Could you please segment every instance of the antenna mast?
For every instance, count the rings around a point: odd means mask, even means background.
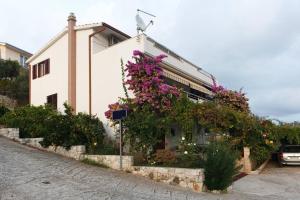
[[[156,16],[152,14],[142,10],[138,9],[137,10],[136,20],[137,26],[137,32],[138,36],[141,30],[142,33],[146,31],[149,26],[154,24],[153,20],[149,20],[151,21],[146,25],[143,20],[140,16],[140,13],[142,13],[154,18],[155,16],[156,18]]]

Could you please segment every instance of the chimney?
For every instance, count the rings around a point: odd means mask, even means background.
[[[70,13],[69,17],[68,18],[68,103],[73,109],[76,114],[76,33],[75,29],[76,23],[76,18],[74,14],[75,13]]]

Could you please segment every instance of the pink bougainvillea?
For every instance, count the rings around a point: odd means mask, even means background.
[[[128,79],[125,83],[129,86],[128,89],[133,91],[135,97],[133,102],[141,105],[146,103],[151,105],[154,108],[158,110],[165,110],[169,109],[171,105],[171,101],[173,97],[179,97],[179,92],[177,88],[166,84],[164,82],[162,74],[162,70],[159,65],[166,56],[164,55],[160,55],[153,58],[145,56],[141,51],[135,50],[133,53],[134,63],[129,61],[126,65],[125,71],[128,73]]]
[[[233,108],[236,110],[249,113],[250,111],[249,105],[248,102],[248,98],[247,98],[245,93],[242,92],[242,90],[238,91],[229,90],[220,85],[217,85],[217,84],[214,79],[213,84],[212,90],[215,94],[215,102],[216,100],[219,104],[228,106]]]
[[[112,112],[116,110],[127,109],[128,109],[128,106],[126,104],[122,104],[118,102],[116,102],[116,103],[108,105],[109,109],[109,110],[104,113],[106,117],[106,118],[111,119],[112,117]]]
[[[160,55],[152,58],[147,56],[143,53],[137,50],[133,51],[133,52],[133,58],[135,62],[128,61],[126,65],[125,71],[127,74],[127,78],[124,83],[133,93],[135,97],[130,101],[134,104],[141,106],[145,104],[150,105],[154,110],[158,112],[162,112],[170,109],[172,105],[172,100],[181,94],[177,88],[164,83],[163,74],[162,68],[159,66],[162,61],[167,55]],[[116,110],[120,108],[121,104],[120,103],[117,103],[109,105],[109,110],[105,114],[107,118],[111,117],[112,110]]]

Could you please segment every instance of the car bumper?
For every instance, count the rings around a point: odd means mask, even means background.
[[[281,160],[280,163],[284,165],[300,165],[300,161],[291,161]]]

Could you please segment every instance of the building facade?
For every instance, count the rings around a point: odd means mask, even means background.
[[[30,103],[33,105],[43,105],[47,103],[54,105],[59,111],[63,111],[63,103],[67,102],[77,112],[83,112],[96,115],[104,124],[109,135],[115,131],[111,129],[109,123],[105,117],[104,112],[108,109],[108,105],[117,101],[119,97],[124,97],[124,93],[122,85],[121,66],[121,59],[125,62],[132,59],[132,54],[134,50],[139,50],[149,56],[155,56],[161,54],[167,54],[162,65],[163,73],[167,83],[181,87],[192,100],[199,102],[209,99],[213,96],[212,88],[214,81],[214,77],[203,70],[152,39],[144,34],[133,37],[131,37],[124,33],[105,23],[76,25],[76,17],[72,13],[68,19],[68,26],[28,60],[30,77]]]
[[[8,43],[0,42],[0,59],[9,60],[11,60],[18,61],[21,66],[26,67],[27,67],[26,60],[27,62],[28,58],[32,56],[32,54],[26,51],[9,44]]]

